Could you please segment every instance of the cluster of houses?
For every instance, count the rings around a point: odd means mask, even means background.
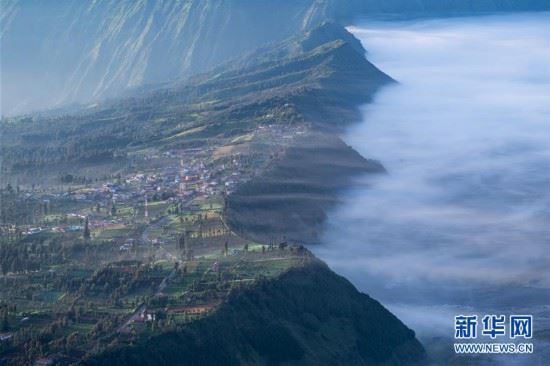
[[[248,180],[259,171],[266,162],[266,158],[238,152],[227,155],[213,163],[214,147],[194,149],[172,150],[153,157],[166,159],[166,163],[158,164],[162,167],[150,173],[139,172],[123,177],[116,177],[111,181],[97,186],[54,193],[43,192],[41,199],[45,202],[45,206],[49,207],[51,201],[58,199],[68,199],[84,202],[100,210],[111,210],[115,202],[128,203],[134,207],[160,200],[172,202],[190,202],[194,199],[232,193],[238,184]],[[259,126],[252,134],[254,140],[271,145],[275,151],[306,131],[304,127],[283,126],[276,124]],[[80,223],[64,223],[46,227],[38,226],[25,228],[21,233],[25,235],[33,235],[46,230],[57,233],[82,231],[84,216],[80,215]],[[94,217],[90,219],[90,228],[105,228],[122,223],[120,218],[110,217]],[[146,207],[143,212],[133,212],[148,216],[148,211]],[[130,250],[129,246],[121,246],[121,250]]]
[[[174,201],[184,199],[188,200],[200,197],[207,197],[219,194],[233,188],[246,174],[239,154],[231,158],[229,163],[223,163],[213,166],[207,163],[210,159],[210,149],[205,151],[193,149],[178,151],[170,151],[164,154],[170,158],[171,163],[153,172],[147,173],[140,172],[132,174],[115,182],[109,182],[95,188],[89,188],[70,193],[72,198],[76,200],[99,202],[115,202],[169,200]]]
[[[130,251],[133,248],[134,244],[134,239],[129,238],[127,238],[124,244],[120,245],[119,250],[119,251],[124,252]]]

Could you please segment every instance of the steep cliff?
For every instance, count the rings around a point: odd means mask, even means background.
[[[543,0],[422,0],[418,1],[400,0],[296,0],[292,1],[246,0],[219,1],[215,0],[101,0],[91,1],[69,0],[52,1],[42,0],[4,0],[0,8],[2,56],[1,104],[2,114],[13,114],[75,102],[84,102],[116,95],[126,89],[150,83],[164,82],[205,71],[268,43],[281,40],[301,31],[313,28],[327,20],[348,24],[356,18],[384,14],[454,14],[466,12],[528,10],[550,10],[550,3]]]
[[[286,2],[284,6],[272,1],[160,0],[113,0],[91,1],[68,0],[56,1],[11,1],[2,2],[2,85],[3,113],[10,113],[51,106],[56,104],[82,101],[111,96],[124,89],[149,83],[166,81],[206,70],[272,40],[288,37],[301,28],[301,19],[307,9],[308,0]]]

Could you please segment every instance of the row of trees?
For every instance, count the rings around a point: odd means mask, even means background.
[[[67,247],[62,244],[59,238],[37,234],[31,238],[13,241],[5,239],[0,239],[0,271],[4,276],[9,272],[13,273],[38,270],[43,266],[59,264],[63,262],[67,255]]]

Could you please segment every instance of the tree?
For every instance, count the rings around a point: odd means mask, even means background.
[[[181,251],[183,251],[185,248],[185,235],[186,234],[182,233],[179,238],[178,242],[178,246]]]
[[[1,325],[0,328],[3,331],[7,331],[10,329],[8,317],[8,312],[6,308],[3,312]]]
[[[89,226],[89,221],[88,216],[86,216],[85,221],[85,223],[83,235],[84,239],[90,239],[91,236]]]

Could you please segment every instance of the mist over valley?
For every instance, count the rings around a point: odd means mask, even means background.
[[[537,329],[543,335],[550,325],[547,315],[550,298],[548,269],[550,265],[550,169],[550,80],[549,15],[515,15],[384,23],[358,23],[350,29],[363,43],[372,62],[397,80],[399,84],[385,87],[372,103],[362,108],[364,121],[348,130],[343,139],[363,155],[380,160],[388,174],[361,178],[358,187],[344,195],[344,203],[329,216],[322,244],[312,250],[339,272],[345,274],[360,288],[380,299],[423,336],[452,336],[453,316],[467,312],[537,313]]]

